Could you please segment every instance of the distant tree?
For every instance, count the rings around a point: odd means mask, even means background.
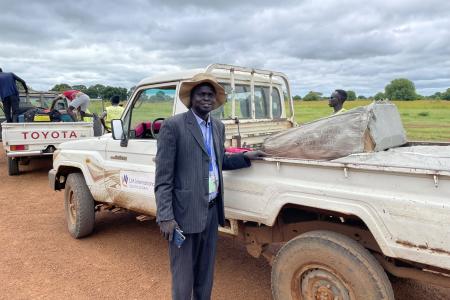
[[[307,93],[303,98],[304,101],[317,101],[321,99],[322,93],[318,92],[311,91]]]
[[[405,78],[398,78],[400,79],[395,79],[390,82],[385,88],[385,93],[386,97],[392,100],[404,100],[408,101],[411,100],[415,100],[417,97],[415,86],[413,82]]]
[[[86,94],[91,98],[104,98],[103,94],[105,89],[105,86],[101,84],[97,84],[92,86],[91,85],[88,89],[87,87]]]
[[[108,100],[109,99],[113,96],[116,95],[116,88],[115,88],[111,86],[105,86],[100,97],[101,98]]]
[[[84,85],[73,85],[72,88],[76,90],[78,90],[84,93],[86,93],[87,89],[88,88]]]
[[[170,96],[167,96],[164,91],[160,90],[159,91],[155,93],[157,94],[151,96],[150,99],[151,102],[162,102],[167,100],[170,99]]]
[[[441,99],[444,100],[450,100],[450,89],[449,87],[446,91],[441,94]]]
[[[367,99],[368,98],[363,95],[359,95],[357,98],[361,100]]]
[[[356,100],[357,96],[356,98],[356,93],[354,91],[350,90],[346,91],[347,93],[347,99],[348,101],[352,101]]]
[[[294,101],[300,101],[302,99],[300,95],[295,95],[293,98]]]
[[[121,101],[126,101],[128,98],[128,90],[126,88],[120,87],[118,89],[118,94],[120,98]]]
[[[131,97],[136,87],[137,86],[133,86],[128,90],[127,95],[127,99]]]
[[[436,92],[436,93],[428,97],[431,99],[433,99],[437,100],[442,99],[442,93],[440,92]]]
[[[101,98],[108,100],[113,96],[118,95],[121,101],[128,99],[127,98],[127,89],[125,88],[119,87],[105,86],[102,91]]]
[[[373,100],[381,100],[386,98],[386,95],[384,93],[380,92],[376,93],[378,94],[375,94],[373,98],[375,99]]]
[[[72,88],[69,84],[63,83],[59,84],[57,84],[50,90],[53,91],[61,92],[63,91],[72,89]]]

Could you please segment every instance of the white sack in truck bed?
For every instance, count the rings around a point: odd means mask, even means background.
[[[266,139],[263,144],[263,150],[273,156],[295,158],[328,160],[346,156],[355,153],[379,151],[402,145],[407,142],[406,135],[396,106],[389,102],[375,102],[367,106],[355,108],[346,112],[326,117],[274,135]]]
[[[385,167],[394,167],[420,169],[439,171],[445,171],[450,172],[450,145],[419,145],[417,146],[401,147],[390,149],[389,150],[375,153],[364,153],[354,154],[334,160],[335,162],[361,165],[361,164]]]

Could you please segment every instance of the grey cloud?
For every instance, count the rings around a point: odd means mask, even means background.
[[[222,1],[144,1],[48,1],[14,2],[0,0],[0,10],[8,12],[0,19],[0,66],[23,77],[33,86],[46,89],[60,82],[91,84],[100,83],[130,87],[144,77],[173,70],[201,67],[214,62],[236,64],[282,71],[290,76],[294,93],[304,94],[310,90],[317,90],[326,94],[338,87],[356,90],[358,94],[373,94],[382,89],[391,80],[398,77],[406,77],[415,81],[419,92],[430,93],[450,87],[449,63],[450,59],[450,20],[446,14],[450,9],[450,2],[444,0],[416,1],[331,1]]]

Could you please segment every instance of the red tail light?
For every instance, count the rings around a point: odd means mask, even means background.
[[[27,150],[28,147],[25,145],[11,145],[10,148],[11,151],[14,151]]]

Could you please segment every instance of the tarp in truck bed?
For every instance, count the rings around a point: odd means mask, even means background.
[[[405,132],[396,106],[389,102],[375,102],[369,105],[352,109],[343,113],[337,114],[284,131],[267,138],[263,144],[263,150],[272,156],[294,158],[325,160],[330,160],[356,153],[379,151],[402,145],[407,142]]]

